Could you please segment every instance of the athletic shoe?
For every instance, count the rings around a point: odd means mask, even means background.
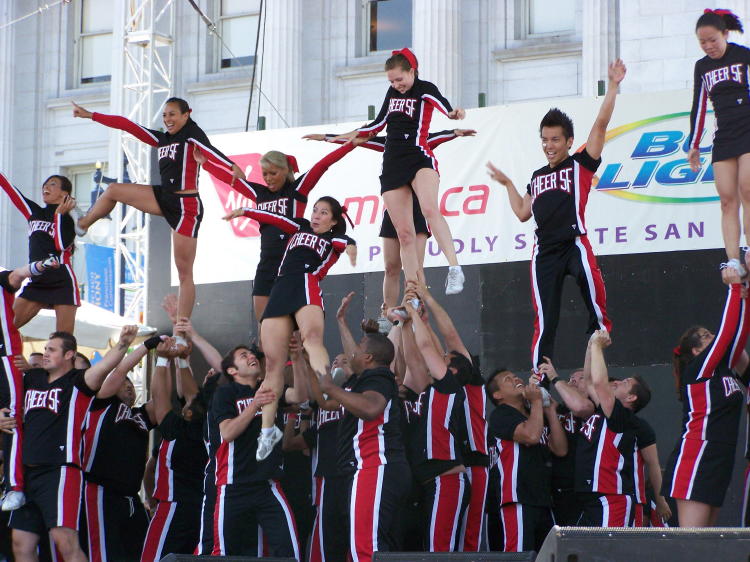
[[[53,269],[59,268],[60,264],[59,258],[54,254],[49,254],[48,258],[42,261],[42,266],[46,269],[54,268]]]
[[[450,266],[448,274],[446,278],[445,287],[445,295],[452,295],[461,293],[463,290],[465,278],[461,268],[461,266]]]
[[[747,270],[741,263],[738,259],[731,259],[726,262],[720,265],[720,269],[731,268],[735,269],[741,278],[744,279],[747,275]]]
[[[83,212],[76,205],[69,213],[70,217],[73,219],[75,232],[77,236],[82,237],[86,235],[88,229],[85,229],[79,226],[79,221],[83,216]]]
[[[14,491],[9,491],[5,496],[2,501],[2,505],[0,507],[1,511],[13,511],[21,507],[26,504],[26,500],[24,492]]]
[[[383,317],[379,317],[377,320],[378,328],[379,333],[386,335],[388,335],[393,325],[387,318]]]
[[[261,461],[267,458],[271,454],[276,444],[283,438],[283,433],[277,426],[273,426],[272,431],[268,434],[264,434],[262,430],[258,438],[258,444],[256,452],[256,460]]]

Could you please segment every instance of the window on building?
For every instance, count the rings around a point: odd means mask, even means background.
[[[63,172],[71,181],[73,188],[73,194],[79,207],[84,211],[89,209],[94,199],[98,187],[100,191],[106,189],[108,184],[102,183],[97,184],[96,178],[97,166],[100,166],[104,176],[107,176],[107,168],[106,164],[97,163],[70,167]]]
[[[254,56],[256,45],[257,29],[259,24],[260,0],[220,0],[219,31],[222,39],[220,49],[220,69],[251,65],[255,63]]]
[[[575,32],[576,0],[527,0],[525,13],[526,27],[526,36],[563,34]]]
[[[80,84],[88,84],[111,81],[112,42],[112,29],[113,13],[110,3],[98,0],[80,0],[80,18],[78,30],[78,51]]]
[[[412,0],[364,0],[365,42],[365,53],[370,53],[382,51],[389,51],[412,45]]]

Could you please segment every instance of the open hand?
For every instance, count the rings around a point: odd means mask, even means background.
[[[608,65],[608,78],[610,82],[614,82],[616,84],[620,84],[624,78],[627,70],[626,67],[621,59],[617,59]]]

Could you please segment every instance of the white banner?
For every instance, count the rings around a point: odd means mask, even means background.
[[[711,126],[704,136],[704,168],[693,174],[687,165],[683,145],[689,132],[690,91],[619,96],[607,136],[597,188],[590,194],[586,215],[589,238],[599,255],[674,251],[723,247],[720,225],[720,213],[710,161]],[[601,99],[562,99],[468,110],[464,121],[451,121],[438,114],[433,121],[432,132],[457,127],[477,129],[478,136],[459,138],[440,145],[435,151],[441,173],[440,206],[452,230],[461,265],[529,260],[533,241],[533,221],[521,224],[510,209],[505,188],[489,180],[484,164],[490,160],[512,178],[518,190],[524,193],[532,172],[546,164],[537,130],[541,119],[549,108],[557,105],[574,120],[576,135],[574,150],[585,142],[601,103]],[[249,203],[202,171],[199,185],[205,208],[194,271],[196,283],[211,283],[253,279],[259,254],[258,225],[244,218],[232,225],[220,219],[228,210]],[[347,232],[359,243],[358,265],[352,268],[347,259],[341,259],[332,270],[332,274],[379,271],[383,268],[379,229],[384,206],[378,192],[382,153],[359,147],[331,167],[310,195],[310,203],[327,194],[346,204],[357,227]],[[295,155],[303,172],[338,145],[300,139],[306,133],[348,132],[362,123],[331,125],[212,136],[212,142],[246,170],[249,179],[262,183],[258,161],[264,152],[274,149]],[[430,267],[447,265],[433,238],[429,242],[425,266]]]

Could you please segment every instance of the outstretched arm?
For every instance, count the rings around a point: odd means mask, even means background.
[[[350,303],[355,294],[354,292],[349,292],[342,300],[336,314],[337,322],[344,354],[349,360],[353,356],[357,348],[357,344],[355,341],[347,322],[346,317]]]
[[[307,196],[315,186],[329,167],[338,161],[354,149],[356,145],[352,142],[348,142],[338,148],[324,157],[313,166],[301,179],[297,184],[296,189],[301,195]]]
[[[155,348],[162,340],[168,337],[156,335],[150,338],[136,348],[122,359],[113,372],[107,376],[97,394],[97,398],[103,399],[112,397],[117,393],[128,374],[148,353],[150,350]]]
[[[0,186],[9,198],[11,202],[22,215],[28,220],[37,204],[23,195],[20,190],[17,189],[4,174],[0,173]]]
[[[569,386],[566,382],[559,378],[558,374],[551,361],[548,357],[544,356],[543,361],[538,370],[539,374],[548,378],[550,382],[550,386],[556,389],[565,404],[575,417],[587,418],[594,413],[594,405],[588,398],[573,388]]]
[[[606,130],[609,124],[614,108],[619,85],[624,78],[626,73],[626,67],[620,58],[609,65],[608,72],[608,88],[596,119],[589,135],[586,146],[586,151],[592,158],[596,160],[600,158],[604,146]]]
[[[121,116],[101,114],[96,112],[91,112],[73,102],[72,101],[74,117],[91,119],[108,127],[122,130],[129,133],[142,142],[154,146],[158,146],[159,140],[157,135],[157,131],[146,128],[133,122],[126,118]]]
[[[275,226],[287,234],[293,234],[299,230],[299,224],[292,220],[277,214],[250,208],[237,208],[222,218],[228,221],[241,216],[250,218],[262,224],[269,224]]]
[[[487,162],[488,173],[492,179],[498,182],[506,188],[510,205],[513,212],[521,222],[526,222],[532,217],[532,205],[531,196],[527,193],[522,196],[517,190],[511,179],[499,169],[491,162]]]
[[[417,289],[418,293],[427,306],[440,334],[448,351],[456,351],[464,356],[471,361],[471,356],[468,350],[465,346],[452,321],[449,315],[436,299],[431,294],[426,285],[422,284]]]
[[[414,329],[414,340],[429,373],[432,378],[438,380],[442,380],[445,376],[447,368],[442,356],[435,347],[431,337],[424,322],[417,311],[411,305],[407,305],[407,309]],[[424,386],[421,390],[415,389],[411,389],[416,392],[424,390]]]
[[[185,333],[187,338],[192,342],[194,347],[198,349],[210,367],[219,373],[222,371],[221,366],[222,356],[216,348],[196,331],[189,318],[182,318],[175,326],[175,333]]]
[[[122,328],[118,343],[106,353],[104,357],[97,363],[84,372],[84,379],[87,386],[93,391],[98,392],[105,378],[122,360],[130,344],[135,339],[138,329],[136,325],[127,325]]]

